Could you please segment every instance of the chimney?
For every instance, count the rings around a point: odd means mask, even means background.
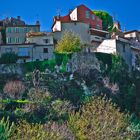
[[[17,16],[17,19],[20,20],[22,18],[19,16]]]
[[[36,22],[36,25],[40,25],[40,21],[38,19]]]
[[[115,28],[120,31],[121,31],[121,26],[119,22],[117,21],[118,22],[114,22],[113,28]]]
[[[124,27],[124,34],[126,31],[126,27]]]

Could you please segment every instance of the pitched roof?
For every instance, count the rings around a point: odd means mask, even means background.
[[[85,7],[91,11],[91,12],[93,11],[84,5],[82,4],[76,7],[71,11],[70,11],[68,15],[64,16],[56,16],[54,17],[54,21],[52,27],[53,29],[54,24],[55,26],[56,21],[61,21],[62,23],[73,22],[80,22],[78,21],[72,21],[70,17],[70,15],[73,11],[75,8]],[[97,16],[99,20],[103,21],[98,17],[98,16]],[[94,13],[93,14],[96,16]]]
[[[140,33],[140,31],[138,30],[129,30],[131,31],[124,32],[124,34],[128,34],[131,33],[136,32]]]
[[[30,32],[25,35],[28,37],[35,37],[42,36],[51,35],[51,33],[41,32]]]

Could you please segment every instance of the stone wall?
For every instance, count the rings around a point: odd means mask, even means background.
[[[19,64],[1,64],[0,67],[0,74],[17,74],[22,75],[23,71],[21,65]]]

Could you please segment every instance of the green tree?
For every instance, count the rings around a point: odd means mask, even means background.
[[[81,45],[79,37],[74,34],[73,32],[65,31],[62,36],[62,38],[58,41],[55,51],[56,53],[65,54],[70,54],[81,50],[81,46],[80,48]]]
[[[0,31],[2,36],[2,40],[5,45],[6,43],[6,29],[2,27],[1,29],[0,27]]]
[[[103,30],[108,30],[108,31],[112,29],[113,25],[113,20],[112,16],[108,13],[104,11],[99,11],[101,10],[98,11],[94,10],[93,13],[101,19],[102,19],[103,23],[102,22],[103,28]]]
[[[0,64],[7,64],[16,63],[18,59],[18,58],[17,54],[16,54],[12,52],[10,53],[6,53],[2,54],[0,60]]]
[[[112,102],[107,100],[100,98],[102,97],[94,97],[94,98],[83,106],[79,112],[74,113],[70,115],[69,124],[70,129],[72,130],[78,140],[91,140],[95,139],[100,140],[106,139],[104,140],[124,140],[129,139],[129,140],[133,139],[133,134],[126,128],[128,128],[130,124],[127,115],[124,114],[119,111],[120,110],[116,108],[116,106],[111,103]]]

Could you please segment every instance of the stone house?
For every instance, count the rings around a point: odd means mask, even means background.
[[[49,34],[39,32],[37,33],[34,32],[32,33],[27,34],[27,38],[26,43],[18,44],[1,44],[0,47],[0,56],[5,53],[15,52],[18,56],[18,63],[22,63],[34,61],[41,61],[51,59],[54,57],[53,51],[54,52],[53,38],[52,34],[48,33]]]
[[[40,25],[39,21],[36,21],[36,24],[32,25],[29,25],[25,23],[25,22],[21,20],[20,16],[16,17],[18,18],[12,18],[14,17],[8,18],[7,18],[3,20],[0,21],[0,27],[4,29],[5,31],[5,36],[2,37],[7,41],[2,43],[7,44],[20,44],[25,43],[26,39],[26,33],[31,32],[29,31],[35,32],[39,32],[40,30]]]
[[[118,55],[124,59],[126,63],[129,67],[131,70],[132,66],[132,58],[131,45],[130,41],[127,39],[117,36],[115,39],[112,39],[104,40],[97,48],[95,52],[98,52],[110,54]]]
[[[39,61],[51,59],[54,57],[53,53],[54,49],[53,36],[51,33],[46,33],[40,32],[40,24],[38,20],[35,25],[28,25],[23,21],[21,20],[19,16],[16,18],[7,18],[1,21],[0,20],[0,24],[1,28],[5,29],[5,37],[6,41],[5,43],[1,42],[2,38],[2,36],[0,36],[0,56],[5,53],[13,52],[17,54],[18,56],[18,63],[21,63],[35,61]]]
[[[54,44],[53,35],[52,33],[38,32],[34,33],[36,32],[29,32],[31,33],[27,33],[26,36],[26,43],[34,43],[35,45],[33,51],[33,61],[40,60],[46,60],[54,58]]]
[[[108,37],[108,33],[109,34],[107,31],[103,31],[102,28],[102,20],[93,13],[89,8],[84,5],[78,5],[74,10],[70,11],[68,15],[64,16],[61,16],[59,15],[53,18],[52,32],[54,33],[54,38],[56,41],[60,39],[64,31],[71,31],[76,34],[76,35],[80,37],[82,43],[84,44],[88,44],[94,46],[94,45],[97,46],[97,44],[101,43],[104,38]]]
[[[0,56],[5,53],[9,53],[13,52],[18,55],[18,63],[21,63],[33,61],[33,55],[32,51],[33,53],[34,44],[8,44],[4,45],[0,45]]]
[[[124,32],[124,37],[130,39],[130,40],[134,40],[138,42],[140,42],[140,31],[136,30],[132,30],[130,31]]]

